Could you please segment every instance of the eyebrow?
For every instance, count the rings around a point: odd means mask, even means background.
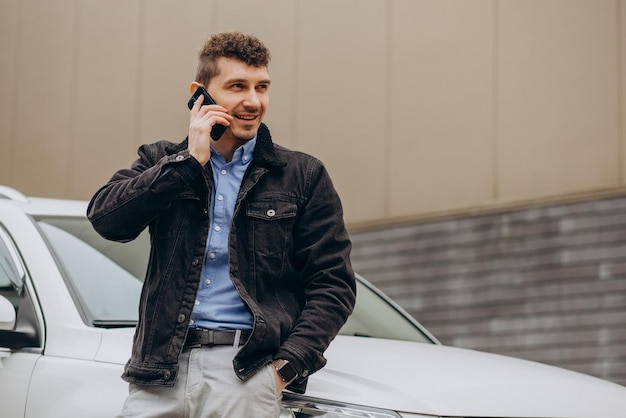
[[[249,83],[250,81],[249,79],[239,78],[236,78],[232,79],[226,80],[225,84],[240,83]],[[271,84],[271,80],[269,79],[263,79],[259,81],[254,83],[255,84]]]

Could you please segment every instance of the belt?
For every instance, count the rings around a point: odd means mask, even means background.
[[[198,348],[204,346],[210,347],[216,345],[231,345],[236,347],[249,338],[252,332],[252,329],[242,330],[213,330],[197,328],[195,329],[189,329],[184,345],[184,348]]]

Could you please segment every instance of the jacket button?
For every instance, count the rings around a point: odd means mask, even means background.
[[[194,266],[194,267],[198,265],[199,264],[199,260],[198,258],[194,258],[192,262],[192,266]]]
[[[185,159],[186,158],[182,155],[177,155],[179,156],[176,156],[175,160],[177,161],[181,161]]]
[[[183,323],[185,320],[186,316],[183,314],[179,314],[177,319],[179,323]]]
[[[163,375],[164,380],[169,380],[171,377],[171,372],[166,370]]]
[[[269,209],[266,213],[268,217],[273,217],[277,214],[276,213],[274,209]]]

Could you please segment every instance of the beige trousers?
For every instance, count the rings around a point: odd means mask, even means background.
[[[244,382],[235,375],[232,360],[239,349],[228,346],[216,346],[197,348],[183,351],[179,359],[179,371],[174,387],[150,386],[130,384],[128,397],[118,418],[278,418],[280,413],[280,399],[276,395],[276,384],[275,373],[270,365],[262,369],[250,379]]]

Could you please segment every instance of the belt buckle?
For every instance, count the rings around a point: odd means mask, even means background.
[[[194,332],[196,341],[192,343],[185,341],[184,347],[190,349],[200,348],[204,346],[212,346],[213,341],[213,337],[212,333],[208,333],[208,338],[206,338],[208,330],[198,330]],[[209,340],[207,343],[204,342],[205,338]]]

